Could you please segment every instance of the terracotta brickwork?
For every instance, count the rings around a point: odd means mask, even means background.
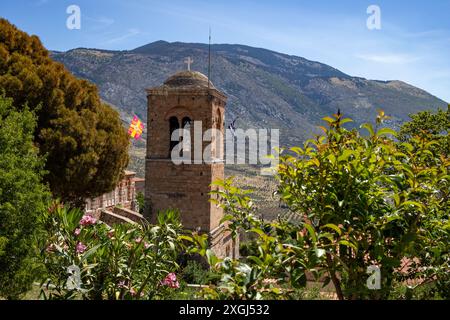
[[[176,74],[170,78],[161,86],[147,90],[148,98],[147,151],[146,160],[145,195],[148,211],[144,214],[154,223],[157,211],[172,208],[180,209],[182,223],[185,228],[200,231],[209,234],[211,247],[220,256],[236,256],[237,246],[224,232],[217,232],[223,229],[220,225],[220,221],[223,216],[223,211],[209,201],[212,182],[218,179],[224,179],[223,141],[216,139],[217,143],[212,144],[211,141],[202,141],[201,136],[194,139],[194,121],[201,121],[202,133],[211,128],[220,130],[223,135],[226,96],[215,88],[204,75],[197,72],[186,71]],[[191,159],[197,150],[202,155],[208,145],[212,145],[209,152],[211,163],[174,164],[170,156],[171,152],[171,127],[183,128],[186,123],[190,123],[191,141]]]

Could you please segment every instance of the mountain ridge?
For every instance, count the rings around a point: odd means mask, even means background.
[[[240,44],[211,44],[212,61],[211,80],[217,88],[225,93],[229,98],[226,117],[228,122],[238,117],[237,124],[244,128],[280,128],[282,144],[292,145],[300,143],[316,132],[316,126],[321,124],[320,118],[335,113],[338,108],[347,116],[355,120],[354,126],[374,120],[377,109],[383,109],[392,116],[391,125],[397,126],[407,119],[409,114],[426,109],[434,110],[447,107],[445,102],[421,89],[399,80],[381,81],[351,76],[331,66],[294,55],[290,55],[263,48],[257,48]],[[208,58],[208,44],[198,43],[170,42],[160,40],[129,50],[109,50],[90,48],[78,48],[66,51],[52,53],[53,58],[62,63],[76,75],[94,82],[99,88],[102,99],[118,108],[124,120],[128,120],[132,114],[136,114],[145,120],[147,107],[145,89],[160,84],[175,72],[186,69],[184,59],[189,56],[195,59],[191,69],[207,74]]]

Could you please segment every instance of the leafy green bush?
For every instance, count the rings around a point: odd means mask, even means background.
[[[76,209],[69,210],[56,204],[43,218],[43,223],[48,233],[41,243],[41,255],[46,271],[46,275],[42,282],[43,287],[50,291],[47,295],[43,292],[44,297],[50,299],[72,299],[76,298],[91,299],[162,299],[170,295],[173,290],[178,290],[179,284],[176,274],[179,268],[176,260],[182,249],[183,245],[180,239],[181,227],[177,211],[168,211],[158,214],[158,225],[117,224],[112,228],[88,215],[83,216],[82,212]]]
[[[425,283],[418,286],[412,286],[402,283],[395,282],[393,285],[393,289],[390,294],[389,299],[398,300],[431,300],[429,299],[437,300],[441,300],[446,298],[440,295],[441,290],[437,289],[435,282],[431,283]]]
[[[195,260],[189,260],[186,265],[181,271],[180,275],[185,282],[189,284],[205,285],[217,282],[218,275],[209,270],[209,268],[203,265]]]
[[[364,136],[355,130],[349,131],[342,126],[351,119],[343,119],[341,115],[324,118],[329,128],[322,127],[325,134],[305,143],[303,148],[293,148],[281,158],[278,173],[280,198],[303,219],[299,227],[282,220],[265,222],[258,219],[254,205],[247,192],[234,187],[231,180],[216,182],[220,189],[213,192],[219,199],[214,201],[225,210],[224,222],[235,238],[241,232],[250,233],[255,240],[254,247],[245,260],[218,259],[205,245],[205,238],[192,237],[193,249],[205,255],[214,270],[222,275],[218,286],[205,289],[201,294],[204,298],[237,299],[294,298],[296,290],[305,287],[307,273],[324,280],[324,286],[331,282],[339,299],[386,299],[392,296],[397,283],[415,283],[407,290],[430,294],[427,298],[447,297],[449,285],[450,241],[449,204],[450,182],[448,154],[439,154],[434,147],[441,142],[428,135],[422,135],[400,143],[395,138],[396,132],[381,125],[387,117],[380,111],[375,128],[368,123],[362,126],[369,134]],[[369,286],[369,273],[372,266],[381,270],[380,288]],[[433,290],[422,290],[429,283],[433,284]]]
[[[32,247],[36,231],[38,227],[38,216],[45,211],[45,206],[50,196],[48,191],[42,182],[43,170],[43,159],[38,156],[37,150],[33,144],[33,135],[36,124],[36,116],[26,108],[19,113],[12,104],[12,100],[0,96],[0,296],[13,299],[17,298],[29,289],[33,280],[32,265],[33,254]]]
[[[236,237],[242,232],[247,232],[254,241],[255,251],[247,256],[245,260],[233,260],[229,258],[219,259],[207,246],[207,236],[194,234],[184,239],[191,242],[190,252],[198,253],[206,258],[213,272],[221,276],[217,284],[204,288],[198,292],[197,296],[204,299],[268,299],[291,298],[295,292],[295,288],[302,288],[306,282],[306,261],[308,257],[303,254],[305,252],[302,245],[298,245],[297,233],[294,225],[290,224],[285,221],[279,221],[268,223],[263,221],[256,216],[254,204],[248,196],[249,191],[244,191],[232,186],[232,179],[214,182],[220,188],[212,193],[218,196],[217,204],[225,209],[223,221],[231,232],[232,236]]]

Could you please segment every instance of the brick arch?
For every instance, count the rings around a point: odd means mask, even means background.
[[[194,119],[194,118],[191,112],[184,107],[180,106],[176,106],[178,107],[175,107],[166,112],[164,118],[167,122],[171,117],[176,117],[180,123],[181,120],[182,122],[182,119],[187,117],[191,119],[192,122]]]

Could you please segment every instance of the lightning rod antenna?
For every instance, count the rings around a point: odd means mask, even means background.
[[[209,39],[208,56],[208,89],[210,89],[210,85],[211,67],[211,27],[209,27]]]

